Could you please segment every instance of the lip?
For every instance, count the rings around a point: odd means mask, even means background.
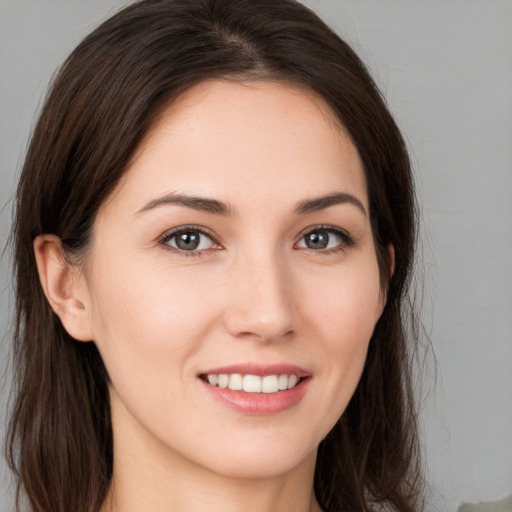
[[[264,376],[285,374],[289,375],[293,374],[300,378],[311,377],[311,372],[297,366],[288,364],[280,364],[262,365],[251,363],[244,363],[227,366],[214,368],[203,371],[201,371],[199,375],[217,374],[231,374],[238,373],[244,375],[255,375],[263,377]]]
[[[281,413],[297,405],[305,395],[312,377],[311,372],[297,366],[286,364],[259,365],[249,363],[213,368],[198,374],[198,380],[204,388],[213,398],[240,413],[250,415],[263,416]],[[256,375],[261,376],[287,374],[287,375],[296,374],[300,379],[299,383],[293,388],[273,393],[248,393],[241,391],[236,391],[211,385],[199,377],[209,374],[233,374]]]

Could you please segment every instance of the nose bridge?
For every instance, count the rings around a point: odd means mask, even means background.
[[[233,335],[254,336],[266,341],[276,340],[292,331],[294,327],[294,309],[292,287],[290,272],[285,260],[278,250],[267,246],[259,249],[241,253],[235,258],[230,278],[231,299],[226,312],[226,321],[228,329]]]

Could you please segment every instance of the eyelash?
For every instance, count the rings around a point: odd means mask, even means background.
[[[330,225],[315,225],[307,228],[300,236],[298,243],[304,239],[308,235],[315,233],[322,232],[334,235],[340,239],[340,244],[335,247],[328,249],[322,249],[318,250],[310,249],[310,252],[314,253],[317,256],[321,256],[339,253],[344,251],[356,245],[356,240],[345,231],[337,227]]]
[[[199,233],[209,238],[214,245],[220,246],[212,232],[201,226],[187,225],[175,228],[161,236],[158,240],[158,244],[162,246],[166,250],[188,257],[195,257],[203,255],[204,250],[192,250],[188,251],[173,247],[168,244],[174,238],[181,234],[184,234],[190,232],[195,233]]]
[[[170,246],[169,242],[180,234],[184,234],[188,232],[199,233],[208,237],[214,245],[220,246],[212,232],[200,226],[190,225],[175,228],[164,234],[158,239],[158,243],[166,250],[188,257],[202,256],[205,250],[191,250],[189,251]],[[356,245],[356,240],[345,231],[330,225],[320,225],[307,228],[300,236],[299,241],[294,244],[294,247],[307,236],[315,233],[322,232],[334,235],[340,239],[341,243],[337,246],[329,249],[309,250],[319,256],[338,253]]]

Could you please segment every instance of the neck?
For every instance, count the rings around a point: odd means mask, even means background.
[[[247,481],[223,478],[197,480],[195,475],[192,481],[185,475],[173,480],[165,480],[160,476],[160,483],[142,478],[140,473],[137,478],[115,476],[110,495],[101,512],[133,512],[143,510],[150,510],[154,512],[225,512],[286,512],[292,510],[296,512],[321,512],[311,490],[305,487],[302,482],[298,486],[291,478],[283,477],[281,486],[277,480]]]

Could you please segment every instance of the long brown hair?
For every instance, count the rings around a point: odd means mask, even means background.
[[[7,444],[9,462],[18,480],[18,496],[25,495],[35,512],[98,512],[111,484],[113,464],[112,430],[107,384],[109,378],[94,343],[77,343],[67,333],[46,300],[39,282],[32,245],[35,237],[43,233],[57,234],[69,255],[80,255],[88,245],[96,214],[125,171],[128,161],[162,109],[190,86],[210,78],[283,81],[313,90],[324,99],[349,133],[363,161],[367,181],[372,225],[383,284],[387,289],[387,305],[375,329],[362,378],[346,411],[319,447],[314,485],[317,499],[326,512],[386,510],[409,512],[421,510],[421,480],[416,419],[411,382],[410,351],[416,340],[407,334],[403,324],[403,309],[409,284],[415,238],[415,207],[409,158],[403,139],[367,69],[353,51],[310,10],[292,0],[144,0],[126,8],[101,25],[80,44],[64,64],[54,82],[34,132],[19,183],[13,232],[16,285],[16,327],[14,337],[14,359],[16,394]],[[395,251],[395,269],[390,277],[387,249],[391,243]]]

